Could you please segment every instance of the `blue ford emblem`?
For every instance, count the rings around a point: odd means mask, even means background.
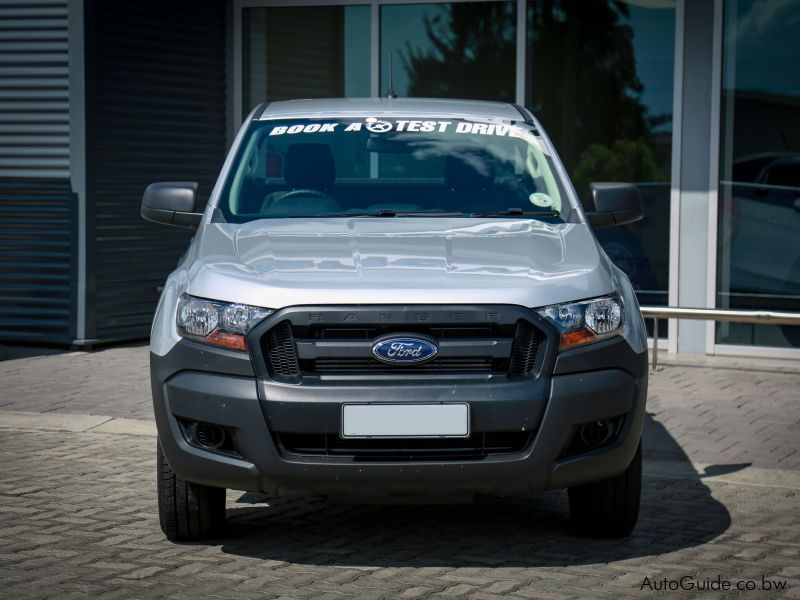
[[[408,364],[425,362],[435,357],[438,352],[438,347],[434,341],[412,337],[398,337],[380,339],[372,346],[372,353],[380,361],[391,364]]]

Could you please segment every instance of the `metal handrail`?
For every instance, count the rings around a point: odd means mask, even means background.
[[[654,323],[652,369],[657,371],[658,365],[657,359],[658,337],[658,319],[667,319],[674,318],[678,319],[711,320],[718,322],[730,322],[756,324],[789,325],[800,326],[800,313],[752,310],[740,310],[674,307],[641,307],[641,312],[644,318],[652,318]]]

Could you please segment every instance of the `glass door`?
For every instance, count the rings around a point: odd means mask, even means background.
[[[797,25],[800,20],[800,5],[795,2],[765,4],[756,0],[727,0],[724,6],[721,147],[718,219],[717,304],[718,308],[800,311],[800,38]],[[716,327],[716,343],[720,345],[800,348],[800,327],[789,326],[719,323]]]

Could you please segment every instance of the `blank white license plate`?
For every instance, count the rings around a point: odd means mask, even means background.
[[[469,437],[469,405],[462,403],[450,403],[444,404],[434,403],[420,404],[343,404],[342,417],[342,437],[460,437]]]

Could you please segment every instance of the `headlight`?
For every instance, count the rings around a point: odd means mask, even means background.
[[[623,307],[619,296],[615,294],[610,296],[578,302],[553,305],[538,309],[539,314],[547,318],[556,325],[561,332],[560,348],[564,349],[587,343],[609,338],[619,334],[622,330],[623,316]]]
[[[183,294],[179,300],[177,310],[177,327],[181,336],[195,341],[238,351],[246,351],[246,335],[251,328],[274,311],[269,309],[241,304],[232,304],[202,299]]]

